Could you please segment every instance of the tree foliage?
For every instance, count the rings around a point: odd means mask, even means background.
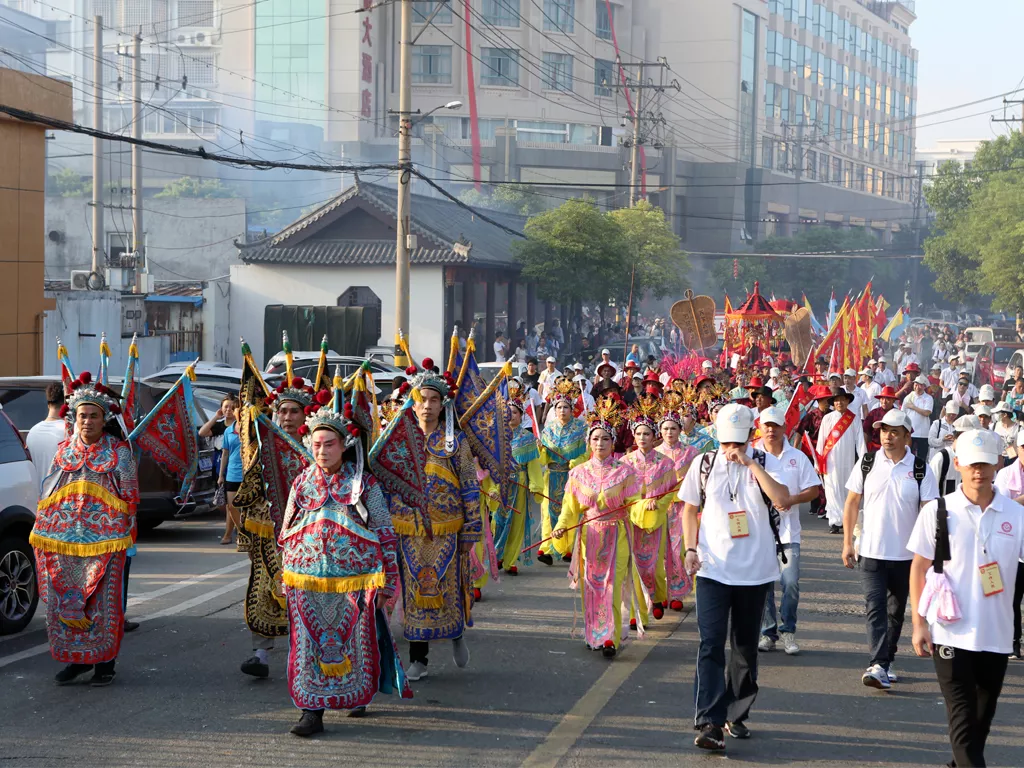
[[[679,298],[688,284],[686,277],[690,267],[688,260],[680,248],[680,241],[666,221],[663,210],[643,199],[633,207],[612,211],[607,215],[621,227],[625,255],[631,274],[635,299],[650,295],[660,299],[668,296]],[[621,282],[618,298],[624,301],[628,299],[630,280]]]
[[[92,182],[91,178],[84,178],[78,173],[69,168],[63,168],[51,177],[53,187],[60,196],[65,197],[78,197],[91,195],[92,191]]]
[[[545,199],[539,194],[535,188],[527,184],[508,184],[494,187],[487,193],[471,189],[461,194],[460,199],[464,202],[475,207],[488,208],[502,212],[528,216],[536,215],[548,209]]]
[[[1023,261],[1020,236],[1016,231],[1020,217],[1021,192],[1019,179],[1024,171],[1024,138],[1018,131],[980,144],[969,168],[955,161],[945,163],[939,167],[932,182],[925,190],[925,198],[935,217],[932,235],[924,241],[925,263],[935,275],[934,287],[948,298],[961,303],[981,293],[993,294],[997,308],[1012,311],[1024,310],[1024,296],[1016,289],[1020,279],[1018,263]]]
[[[159,192],[153,197],[158,198],[234,198],[239,196],[235,190],[225,185],[218,179],[195,179],[191,177],[183,176],[170,182]]]

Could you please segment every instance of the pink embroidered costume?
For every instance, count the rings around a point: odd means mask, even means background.
[[[676,494],[672,494],[666,517],[667,544],[665,550],[666,575],[669,605],[673,610],[681,611],[683,607],[682,601],[692,590],[692,577],[685,571],[684,560],[686,546],[683,534],[682,503],[674,500]],[[664,442],[655,449],[667,458],[673,465],[676,475],[676,481],[674,487],[678,488],[694,458],[701,452],[699,448],[680,439],[673,445]],[[659,429],[666,421],[674,423],[683,429],[683,408],[693,408],[683,403],[681,397],[676,393],[668,392],[663,399],[663,412],[658,425]]]

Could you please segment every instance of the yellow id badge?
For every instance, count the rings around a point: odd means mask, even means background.
[[[749,530],[747,516],[745,511],[736,511],[729,514],[729,529],[731,538],[743,538],[749,536]]]
[[[991,563],[979,566],[979,571],[981,578],[981,582],[984,596],[988,597],[1004,592],[1004,587],[998,563],[994,561]]]

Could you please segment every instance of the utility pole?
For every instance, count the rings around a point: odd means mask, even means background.
[[[89,285],[95,289],[104,287],[105,278],[101,271],[101,263],[105,263],[103,243],[104,235],[103,182],[103,140],[98,136],[93,138],[93,155],[92,159],[93,173],[92,202],[92,259]],[[103,131],[103,99],[102,95],[103,79],[103,16],[97,15],[93,17],[94,28],[93,103],[93,116],[94,130]]]
[[[148,270],[144,240],[143,211],[142,147],[138,144],[132,144],[131,160],[133,247],[136,257],[136,276],[135,293],[147,292],[149,286],[146,277]],[[139,141],[142,137],[142,76],[141,35],[136,34],[133,40],[132,130],[130,135]]]
[[[409,312],[410,298],[409,294],[410,270],[410,230],[411,140],[412,117],[411,112],[412,0],[401,0],[400,56],[398,161],[400,166],[397,192],[396,261],[395,356],[395,365],[403,369],[410,363],[400,345],[401,336],[409,337]]]
[[[635,98],[631,115],[625,115],[624,119],[632,119],[632,136],[628,143],[631,150],[630,187],[630,207],[634,206],[638,200],[640,185],[640,168],[639,147],[649,141],[658,125],[666,124],[664,117],[649,110],[648,114],[644,115],[642,109],[644,103],[643,92],[647,90],[661,93],[671,88],[680,89],[679,84],[674,81],[669,85],[662,84],[646,83],[644,79],[645,69],[651,67],[669,68],[666,60],[660,59],[656,62],[619,63],[623,69],[637,67],[637,76],[635,82],[626,81],[625,90],[634,90]],[[644,122],[651,124],[648,130],[644,130]],[[616,90],[621,90],[624,86],[616,86]]]

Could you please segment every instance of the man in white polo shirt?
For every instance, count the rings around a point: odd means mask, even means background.
[[[795,503],[786,486],[770,475],[781,471],[777,457],[754,450],[747,444],[754,424],[750,408],[733,402],[719,410],[714,423],[721,448],[696,460],[687,473],[677,498],[684,503],[684,540],[698,545],[685,551],[686,571],[697,576],[696,613],[700,640],[695,688],[695,746],[711,750],[725,749],[723,727],[733,738],[749,738],[750,732],[744,723],[757,694],[758,636],[767,593],[780,574],[771,510],[764,495],[778,508],[788,508]],[[727,637],[731,644],[730,659],[726,668],[725,647]]]
[[[911,601],[913,612],[913,647],[919,657],[932,656],[938,681],[946,705],[953,766],[985,766],[984,750],[1007,667],[1012,638],[1010,581],[1024,552],[1024,507],[1001,494],[993,484],[1003,447],[1000,437],[987,430],[971,430],[956,438],[955,461],[963,479],[959,490],[922,510],[907,546],[914,554],[911,570]],[[921,603],[927,579],[942,578],[928,573],[930,568],[941,571],[958,603],[960,619],[943,620]],[[948,548],[939,536],[938,524],[944,517]]]
[[[780,581],[782,592],[780,611],[776,612],[774,583],[769,591],[762,621],[759,651],[772,651],[780,638],[787,655],[796,655],[800,650],[795,638],[799,598],[800,546],[801,530],[800,513],[812,500],[817,499],[821,481],[812,464],[803,452],[793,447],[785,438],[785,413],[782,408],[773,407],[761,411],[759,423],[763,437],[755,446],[778,459],[779,470],[767,470],[775,479],[786,485],[794,502],[790,508],[780,509],[779,532],[783,550],[787,557],[787,563],[780,563],[781,572]]]
[[[852,539],[863,498],[863,515],[859,545],[859,558],[865,595],[867,635],[871,659],[861,679],[865,685],[885,690],[898,679],[892,665],[902,631],[909,592],[910,565],[913,555],[906,547],[922,504],[939,497],[936,479],[927,464],[910,451],[911,425],[906,413],[892,408],[874,427],[880,429],[881,451],[867,454],[853,470],[846,485],[848,492],[844,512],[844,543],[842,557],[846,568],[854,568],[857,562]]]
[[[913,391],[905,397],[902,406],[903,411],[909,415],[912,428],[912,450],[915,456],[927,461],[929,453],[928,439],[934,402],[932,396],[927,393],[927,388],[930,384],[926,376],[919,375],[914,379]]]
[[[1016,441],[1018,449],[1017,454],[1017,460],[1008,466],[998,471],[995,481],[995,487],[1003,495],[1019,504],[1024,504],[1024,430],[1019,430]],[[1013,649],[1012,656],[1017,659],[1022,659],[1021,647],[1022,627],[1021,602],[1024,597],[1024,558],[1018,563],[1015,580],[1013,602]]]
[[[889,386],[896,386],[897,380],[893,371],[887,367],[887,358],[881,355],[878,359],[874,380],[882,387]]]

